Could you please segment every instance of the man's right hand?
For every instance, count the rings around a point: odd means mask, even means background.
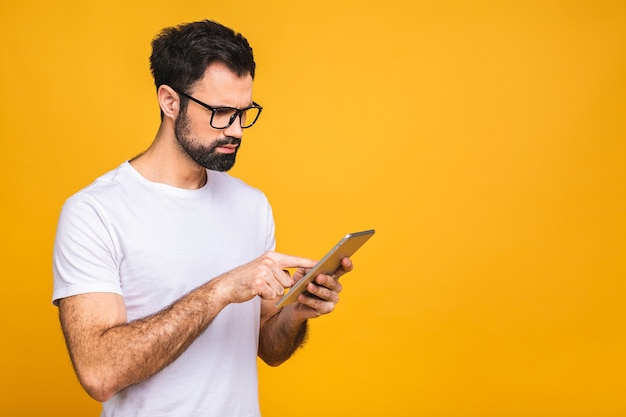
[[[289,288],[295,283],[290,275],[283,269],[290,268],[297,268],[304,270],[312,268],[317,262],[310,259],[292,256],[276,252],[270,251],[248,263],[234,269],[218,277],[214,280],[220,294],[230,303],[239,303],[247,301],[258,295],[264,300],[272,300],[284,294],[285,288]]]

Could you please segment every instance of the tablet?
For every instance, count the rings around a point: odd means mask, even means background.
[[[351,257],[375,232],[375,230],[369,230],[347,234],[300,280],[277,302],[276,307],[281,307],[294,302],[300,294],[306,291],[306,287],[317,275],[322,274],[332,275],[341,265],[341,259],[345,257]]]

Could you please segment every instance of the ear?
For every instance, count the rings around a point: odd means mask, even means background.
[[[178,94],[170,87],[164,84],[159,86],[157,92],[157,96],[160,108],[164,115],[164,117],[175,119],[178,115],[180,108],[180,99]]]

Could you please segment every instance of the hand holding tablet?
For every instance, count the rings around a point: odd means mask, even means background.
[[[351,257],[375,232],[375,230],[367,230],[365,231],[347,234],[299,281],[277,302],[276,307],[281,307],[294,302],[300,294],[306,291],[306,286],[315,279],[316,275],[323,274],[332,275],[341,265],[341,259],[345,257]]]

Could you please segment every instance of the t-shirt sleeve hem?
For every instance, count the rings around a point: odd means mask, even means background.
[[[65,298],[76,295],[84,294],[89,293],[113,293],[117,294],[122,295],[119,287],[111,285],[102,285],[98,286],[75,286],[67,288],[58,289],[53,292],[52,302],[54,306],[58,306],[59,300]]]

